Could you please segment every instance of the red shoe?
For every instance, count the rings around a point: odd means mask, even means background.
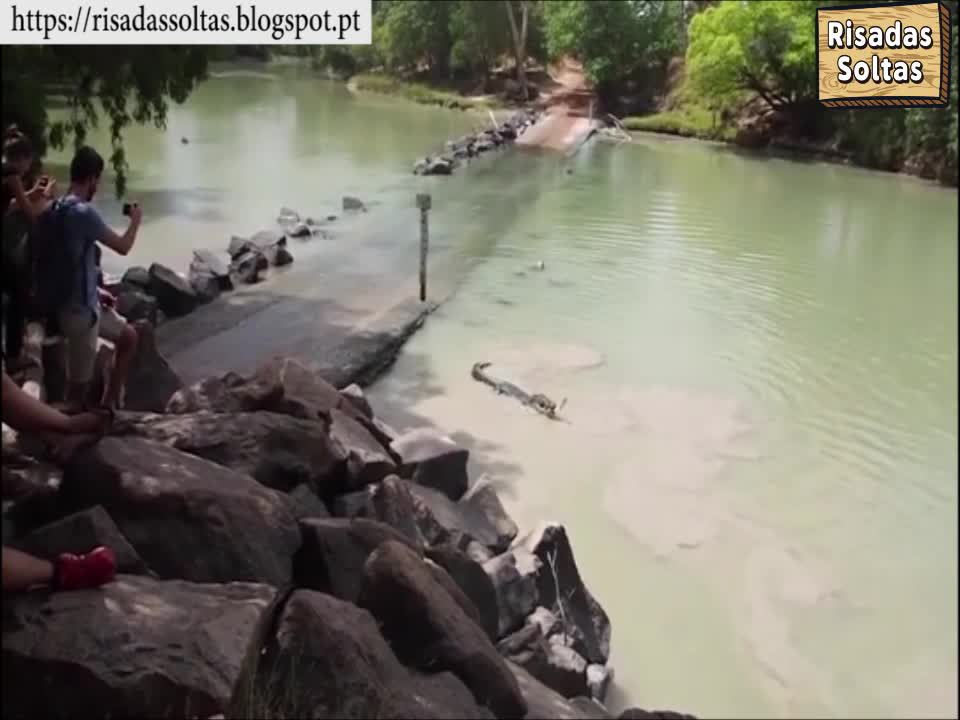
[[[57,590],[74,590],[99,587],[113,580],[116,573],[116,561],[113,551],[108,548],[101,546],[83,555],[78,555],[67,553],[61,554],[54,564],[55,569],[53,587]]]

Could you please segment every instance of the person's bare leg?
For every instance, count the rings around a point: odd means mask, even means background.
[[[117,409],[138,346],[138,335],[136,329],[127,323],[124,327],[122,334],[115,341],[115,358],[102,401],[104,408]]]
[[[37,585],[48,585],[52,583],[54,576],[54,564],[11,548],[2,547],[2,588],[6,591],[15,591],[24,590]]]

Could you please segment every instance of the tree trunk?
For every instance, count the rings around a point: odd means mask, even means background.
[[[513,0],[504,0],[512,37],[515,57],[517,79],[520,85],[523,99],[528,101],[529,95],[525,67],[529,13],[529,9],[525,0],[519,0],[519,7],[521,14],[521,22],[519,30],[515,16]]]

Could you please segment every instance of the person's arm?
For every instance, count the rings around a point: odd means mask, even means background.
[[[2,378],[2,420],[14,429],[23,432],[72,434],[101,431],[105,425],[105,418],[93,413],[85,413],[80,415],[68,416],[38,400],[25,392],[4,372]]]
[[[31,223],[35,222],[40,215],[41,207],[33,203],[24,189],[22,181],[19,176],[14,175],[9,177],[4,180],[12,194],[13,198],[5,212],[5,214],[13,211],[20,208]]]
[[[131,209],[130,216],[130,222],[125,232],[121,235],[105,224],[93,208],[89,208],[91,217],[98,225],[93,236],[98,238],[100,242],[119,254],[124,256],[128,254],[133,246],[142,220],[142,212],[138,206],[134,205]]]

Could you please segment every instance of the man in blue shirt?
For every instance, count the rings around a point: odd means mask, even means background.
[[[114,408],[118,406],[137,346],[137,332],[115,309],[116,299],[98,285],[99,269],[94,244],[99,243],[124,256],[132,249],[141,223],[142,213],[138,205],[131,206],[129,226],[121,235],[108,226],[92,203],[104,168],[104,159],[92,147],[81,147],[70,164],[71,184],[64,200],[67,206],[63,229],[64,251],[69,253],[75,271],[68,303],[58,313],[59,326],[67,345],[68,402],[83,405],[93,374],[99,337],[106,339],[115,346],[115,359],[102,400],[105,407]]]

